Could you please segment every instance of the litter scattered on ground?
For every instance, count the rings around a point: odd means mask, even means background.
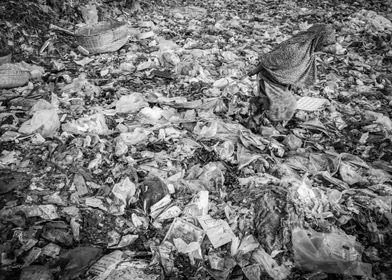
[[[389,279],[392,274],[391,247],[392,204],[391,91],[391,7],[386,1],[323,3],[304,2],[198,1],[183,4],[173,1],[54,1],[1,1],[0,6],[0,25],[3,31],[0,41],[0,265],[0,280],[71,279],[117,280],[122,279],[276,279]]]

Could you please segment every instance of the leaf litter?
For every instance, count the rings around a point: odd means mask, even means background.
[[[0,5],[2,36],[0,50],[12,49],[12,63],[0,67],[29,72],[29,79],[20,87],[0,89],[0,177],[1,279],[340,279],[389,279],[392,272],[391,254],[392,196],[391,103],[391,61],[392,15],[390,1],[354,2],[306,1],[205,1],[187,2],[97,1],[87,4],[82,1],[4,1]],[[317,57],[318,80],[313,86],[294,91],[298,106],[293,118],[283,124],[269,121],[260,109],[263,101],[253,99],[258,81],[252,77],[241,78],[259,62],[261,57],[292,36],[320,22],[335,25],[336,42]],[[129,39],[119,51],[93,55],[72,38],[73,30],[87,23],[92,24],[104,20],[116,20],[128,23]]]

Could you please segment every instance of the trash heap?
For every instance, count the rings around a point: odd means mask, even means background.
[[[117,280],[124,279],[357,279],[389,279],[392,274],[391,248],[392,202],[391,96],[390,49],[381,41],[391,39],[391,29],[385,17],[369,10],[360,11],[344,22],[340,19],[355,8],[342,2],[329,12],[314,13],[319,8],[290,2],[262,4],[256,11],[252,3],[204,1],[187,6],[137,5],[138,10],[124,10],[119,1],[78,7],[85,22],[94,26],[111,18],[126,24],[128,32],[120,48],[95,54],[73,37],[72,24],[75,20],[69,2],[65,1],[68,13],[64,14],[60,25],[47,21],[48,34],[14,42],[12,60],[0,65],[0,82],[5,81],[0,93],[0,280],[71,279]],[[332,19],[336,27],[336,40],[329,54],[319,54],[319,81],[312,87],[303,89],[292,96],[296,101],[296,112],[285,127],[253,114],[256,79],[237,80],[258,62],[260,53],[268,53],[296,32],[308,30],[311,23]],[[7,40],[12,41],[10,30],[30,30],[35,27],[7,19]],[[40,3],[32,5],[45,14],[58,13],[61,8]]]

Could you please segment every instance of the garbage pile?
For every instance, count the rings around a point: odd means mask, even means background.
[[[271,17],[277,6],[263,6],[265,23],[248,15],[253,5],[230,0],[222,9],[214,0],[180,8],[146,6],[147,20],[142,9],[132,17],[121,11],[121,3],[104,4],[97,0],[98,9],[82,7],[85,20],[98,22],[97,10],[129,24],[129,41],[118,51],[99,54],[87,53],[65,39],[70,35],[50,31],[51,38],[36,53],[36,60],[27,63],[14,60],[27,53],[18,53],[6,68],[30,73],[24,84],[2,87],[0,94],[0,279],[88,279],[103,280],[136,279],[353,279],[357,278],[388,279],[392,272],[391,250],[392,200],[391,97],[388,67],[388,49],[377,41],[360,45],[358,32],[369,25],[360,25],[346,33],[356,23],[349,21],[338,24],[333,53],[319,55],[319,82],[295,95],[296,109],[286,126],[273,125],[261,117],[254,118],[252,108],[256,81],[249,78],[237,81],[249,67],[259,61],[258,53],[267,53],[289,38],[286,18],[282,16]],[[289,14],[293,22],[300,17],[314,15],[312,8],[283,2],[279,8]],[[298,32],[312,28],[303,21]],[[332,15],[322,11],[316,16],[326,19]],[[380,29],[377,36],[387,36],[388,29]],[[22,43],[20,47],[30,54],[30,49]],[[252,35],[261,40],[256,47]],[[9,21],[9,26],[24,27]],[[231,17],[222,18],[222,11]],[[50,9],[43,4],[40,9]]]

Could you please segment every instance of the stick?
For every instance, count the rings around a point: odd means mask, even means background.
[[[53,24],[50,24],[49,29],[54,30],[61,31],[69,35],[70,35],[74,36],[74,32],[72,32],[68,30],[61,27],[57,26]]]

